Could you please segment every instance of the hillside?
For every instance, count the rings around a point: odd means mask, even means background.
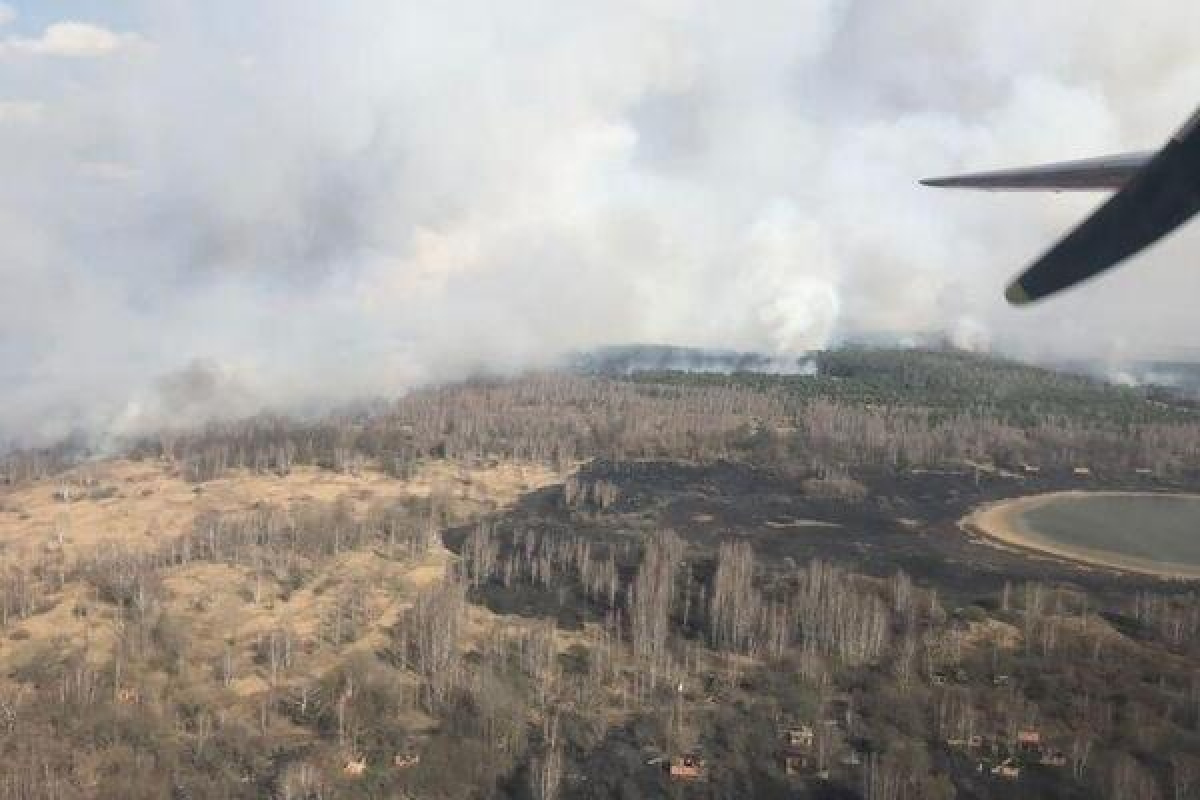
[[[1146,797],[1200,774],[1200,712],[1195,675],[1200,608],[1190,586],[1007,547],[959,527],[966,514],[991,501],[1050,491],[1105,489],[1193,493],[1200,489],[1200,427],[1187,410],[1165,407],[1148,394],[1002,361],[946,351],[852,351],[820,354],[816,376],[633,371],[630,375],[543,373],[428,389],[364,410],[305,421],[266,416],[138,438],[119,459],[79,461],[80,447],[10,454],[0,495],[0,797],[451,797],[561,798],[683,796],[926,798],[1093,797],[1114,787]]]

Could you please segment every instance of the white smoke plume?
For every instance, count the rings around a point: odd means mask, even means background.
[[[1155,147],[1193,110],[1200,95],[1200,5],[1165,1],[934,0],[918,6],[896,0],[753,0],[739,4],[653,0],[583,4],[551,0],[339,3],[128,0],[101,17],[94,2],[50,20],[11,0],[0,17],[0,441],[36,441],[79,427],[105,434],[269,407],[312,408],[469,373],[541,365],[568,351],[633,340],[796,355],[858,334],[943,332],[961,343],[1034,357],[1129,356],[1198,343],[1191,298],[1200,296],[1196,229],[1178,235],[1132,266],[1034,311],[1010,311],[999,297],[1005,281],[1084,214],[1099,198],[955,194],[919,187],[915,180],[933,174]]]

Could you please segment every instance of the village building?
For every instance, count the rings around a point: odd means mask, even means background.
[[[1041,736],[1040,732],[1036,730],[1022,730],[1017,733],[1016,741],[1017,749],[1020,753],[1029,754],[1035,754],[1040,755],[1042,749]]]
[[[784,751],[782,759],[785,773],[790,776],[798,776],[813,771],[815,764],[809,753],[789,749]]]
[[[783,737],[787,745],[792,748],[808,749],[812,747],[815,739],[815,733],[813,729],[810,725],[800,725],[785,729]]]
[[[707,776],[707,764],[700,755],[692,753],[673,757],[670,762],[669,773],[672,780],[687,782],[705,780]]]
[[[810,772],[815,769],[816,764],[811,752],[815,739],[815,732],[811,725],[803,724],[782,729],[781,737],[783,741],[782,759],[785,773],[792,777]]]

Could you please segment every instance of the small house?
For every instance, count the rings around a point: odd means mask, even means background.
[[[783,754],[783,761],[785,773],[790,776],[796,776],[804,774],[811,771],[814,767],[814,763],[808,753],[790,749],[786,749]]]
[[[351,759],[347,761],[343,768],[343,774],[353,777],[358,777],[364,774],[366,769],[366,757],[357,759]]]
[[[404,752],[395,754],[393,761],[393,766],[399,770],[406,770],[416,766],[420,763],[420,757],[419,753],[413,752]]]
[[[1045,766],[1059,768],[1065,767],[1068,762],[1066,754],[1060,750],[1052,750],[1044,753],[1041,759],[1040,763]]]
[[[696,753],[673,757],[670,762],[669,773],[672,780],[681,781],[701,781],[707,777],[707,765],[703,758]]]
[[[1020,769],[1010,757],[994,767],[990,770],[992,775],[1008,780],[1017,780],[1020,776]]]
[[[814,729],[809,725],[801,725],[785,729],[783,737],[788,747],[793,748],[808,749],[812,747],[814,742]]]
[[[1016,745],[1019,751],[1026,753],[1040,753],[1042,748],[1040,732],[1036,730],[1022,730],[1017,733]]]

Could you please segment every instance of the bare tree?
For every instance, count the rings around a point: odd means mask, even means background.
[[[667,668],[669,656],[667,648],[670,616],[674,597],[675,574],[682,558],[684,544],[672,531],[658,531],[647,540],[641,566],[629,591],[629,613],[632,642],[635,654],[648,671],[650,686],[654,687]]]
[[[532,794],[536,800],[554,800],[558,797],[563,777],[563,757],[562,746],[559,740],[559,720],[557,712],[549,712],[545,717],[542,726],[542,742],[540,755],[534,759],[530,770]]]
[[[403,628],[406,639],[409,664],[424,679],[431,705],[438,705],[454,685],[459,657],[459,641],[466,614],[465,585],[451,575],[435,586],[418,593],[412,611],[405,617]]]
[[[709,613],[711,639],[715,648],[747,653],[755,649],[757,629],[760,621],[761,601],[754,586],[755,560],[753,549],[747,541],[723,542],[719,547]]]

